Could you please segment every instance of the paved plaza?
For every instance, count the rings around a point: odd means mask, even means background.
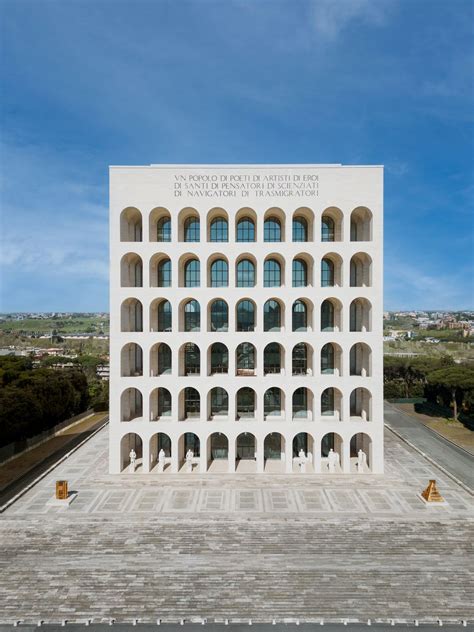
[[[295,621],[388,619],[456,621],[474,619],[472,542],[474,510],[473,499],[466,491],[386,430],[386,475],[271,475],[127,474],[116,476],[107,474],[107,428],[94,437],[5,511],[0,522],[2,537],[0,624],[20,619],[33,623],[40,619],[53,622],[115,619],[124,622],[137,618],[145,622],[209,619],[213,621]],[[78,496],[68,509],[48,505],[57,479],[67,479]],[[448,504],[427,508],[418,494],[433,477]]]

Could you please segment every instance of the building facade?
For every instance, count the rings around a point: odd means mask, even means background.
[[[110,472],[156,473],[233,472],[324,474],[328,473],[383,472],[383,357],[382,344],[383,292],[382,283],[383,167],[375,166],[307,165],[155,165],[110,168]]]

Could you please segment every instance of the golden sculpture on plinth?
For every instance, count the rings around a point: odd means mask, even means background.
[[[64,480],[59,480],[61,481],[56,481],[56,499],[61,500],[67,500],[68,498],[68,481]]]
[[[444,499],[439,492],[436,486],[436,480],[430,480],[427,488],[423,491],[421,495],[426,502],[444,502]]]

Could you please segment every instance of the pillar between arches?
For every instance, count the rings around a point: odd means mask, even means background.
[[[228,472],[230,473],[234,473],[235,471],[236,447],[236,440],[234,439],[228,439]]]
[[[346,439],[344,440],[343,441],[343,448],[342,461],[341,465],[343,474],[344,473],[350,473],[350,440]]]
[[[145,473],[149,473],[150,471],[150,457],[149,440],[147,439],[142,439],[142,472]]]

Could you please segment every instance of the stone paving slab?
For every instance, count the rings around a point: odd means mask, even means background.
[[[150,622],[197,618],[266,621],[298,618],[302,621],[342,618],[467,619],[474,619],[472,551],[474,512],[472,496],[390,433],[386,435],[387,468],[385,476],[245,475],[144,475],[110,476],[107,472],[107,431],[102,431],[15,503],[0,518],[0,623],[17,619],[54,621],[83,618],[129,620],[136,618]],[[79,494],[69,509],[47,506],[56,479],[68,479],[70,488]],[[448,505],[428,509],[417,496],[430,478],[436,478]]]

